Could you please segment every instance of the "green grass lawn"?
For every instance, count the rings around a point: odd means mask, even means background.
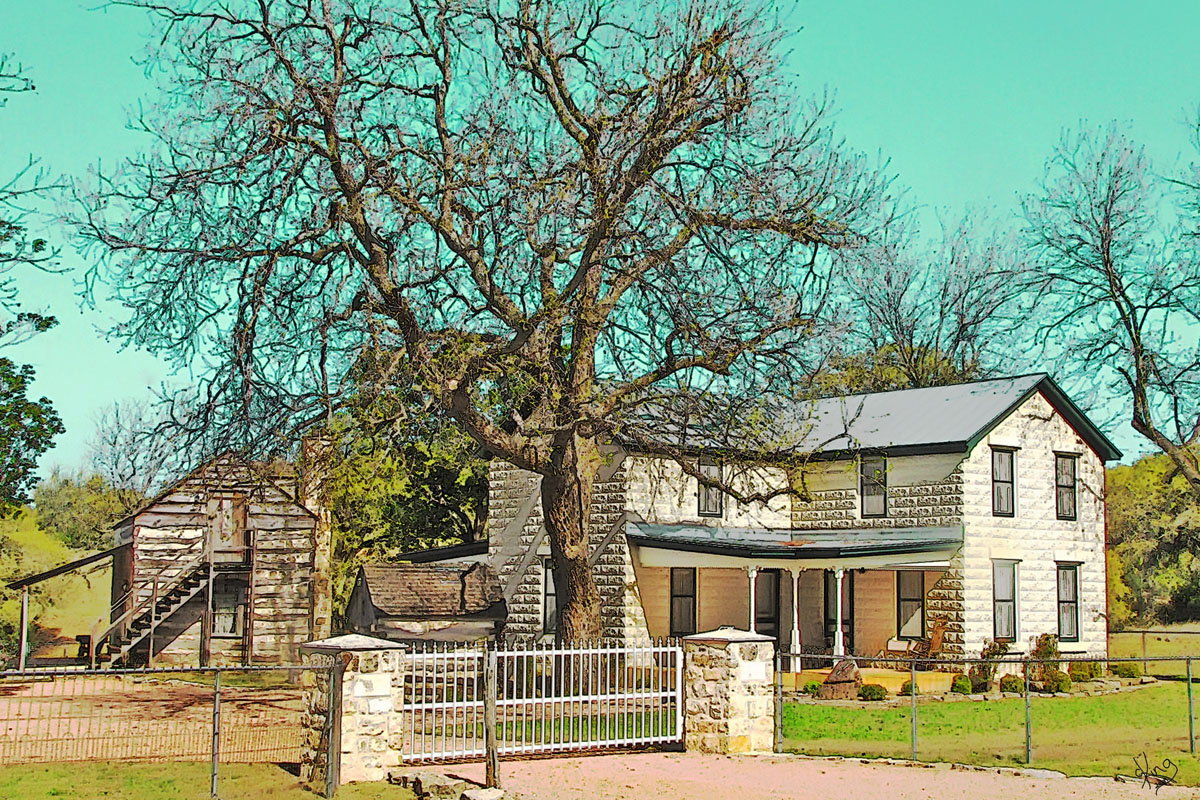
[[[1149,656],[1148,673],[1156,675],[1185,675],[1186,666],[1184,662],[1155,662],[1154,657],[1185,656],[1195,656],[1197,660],[1193,664],[1194,674],[1200,676],[1200,624],[1191,622],[1159,626],[1149,629],[1154,632],[1145,634],[1145,655]],[[1139,633],[1116,632],[1109,634],[1109,656],[1115,658],[1143,658],[1143,636]]]
[[[31,603],[31,614],[35,623],[46,633],[72,639],[77,635],[90,633],[94,626],[107,618],[110,601],[110,563],[106,560],[82,570],[49,579],[42,585],[43,593]],[[86,555],[87,551],[77,551],[67,547],[60,539],[38,527],[35,512],[27,511],[15,518],[0,520],[0,534],[21,549],[22,559],[19,571],[21,575],[33,574]],[[19,592],[11,592],[9,599],[0,605],[0,616],[15,622],[19,619]],[[53,656],[74,655],[77,647],[73,641],[69,645],[47,646],[38,651],[39,655]]]
[[[7,800],[38,800],[68,797],[72,800],[209,800],[210,765],[202,763],[128,764],[105,762],[87,763],[32,765],[0,767],[0,798]],[[220,767],[218,792],[222,800],[315,800],[320,796],[301,787],[298,778],[278,766],[268,764],[258,765],[224,764]],[[338,789],[337,800],[412,800],[412,792],[385,783],[348,784]]]
[[[1178,781],[1200,786],[1200,758],[1189,753],[1186,684],[1167,683],[1127,693],[1067,699],[1034,697],[1032,702],[1033,766],[1058,770],[1071,775],[1134,774],[1133,756],[1143,753],[1156,765],[1168,757],[1179,766]],[[997,766],[1024,765],[1024,702],[1021,698],[986,702],[918,703],[918,758],[928,761],[946,761]],[[800,753],[909,758],[911,754],[911,719],[909,706],[870,708],[842,707],[819,704],[785,704],[783,730],[785,749]],[[1200,685],[1196,685],[1196,702],[1200,706]]]

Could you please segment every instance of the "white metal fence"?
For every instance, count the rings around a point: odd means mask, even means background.
[[[491,669],[495,687],[495,739],[499,755],[569,752],[679,742],[683,733],[683,649],[677,643],[657,642],[641,646],[532,647],[520,649],[483,649],[473,645],[418,644],[403,655],[400,667],[403,723],[402,756],[405,762],[474,759],[486,755],[487,673]]]

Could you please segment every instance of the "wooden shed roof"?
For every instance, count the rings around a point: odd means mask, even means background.
[[[435,618],[440,619],[469,617],[503,618],[506,614],[500,582],[494,571],[488,565],[476,563],[468,565],[422,564],[371,564],[360,567],[359,588],[366,591],[370,601],[381,615],[417,619]]]

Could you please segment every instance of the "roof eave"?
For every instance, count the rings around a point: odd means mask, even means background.
[[[745,558],[784,560],[818,560],[823,559],[923,553],[944,550],[963,543],[949,540],[860,547],[839,547],[835,546],[773,549],[699,542],[684,542],[676,540],[665,540],[652,537],[626,534],[628,539],[633,544],[661,549]]]

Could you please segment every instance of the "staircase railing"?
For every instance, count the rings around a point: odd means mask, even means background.
[[[177,587],[189,578],[194,569],[206,563],[208,559],[208,553],[204,548],[187,560],[179,564],[181,557],[193,553],[190,549],[185,551],[160,568],[154,579],[154,586],[151,594],[141,601],[134,604],[110,623],[108,627],[92,641],[91,665],[95,667],[95,649],[117,629],[124,624],[138,617],[149,608],[153,616],[157,614],[157,603],[160,598],[169,594]],[[171,582],[163,585],[160,577],[162,573],[178,565],[179,572]],[[125,603],[136,590],[132,586],[113,606],[112,612],[116,610],[117,606]],[[152,632],[157,621],[152,619]]]

